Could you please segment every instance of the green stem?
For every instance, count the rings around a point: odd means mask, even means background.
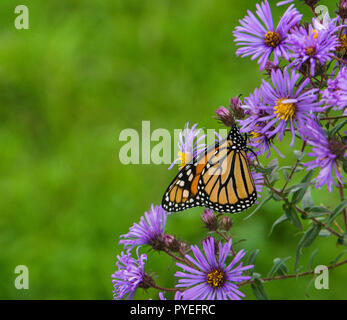
[[[296,169],[300,161],[298,158],[295,164],[286,181],[280,192],[283,193],[289,182],[295,172]],[[306,144],[306,143],[307,142],[303,141],[303,146],[302,144],[301,152],[303,152],[305,148]]]

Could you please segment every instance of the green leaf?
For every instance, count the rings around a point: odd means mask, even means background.
[[[318,253],[319,249],[320,248],[316,248],[312,253],[310,256],[307,268],[307,271],[310,271],[312,268],[313,260],[317,253]]]
[[[275,171],[274,171],[269,175],[268,179],[270,183],[270,184],[274,184],[274,181],[275,183],[278,179],[279,173]]]
[[[260,279],[254,279],[254,283],[251,284],[251,287],[256,298],[260,300],[268,300],[268,298],[263,285]]]
[[[296,253],[295,271],[296,269],[297,271],[298,264],[302,253],[302,249],[311,245],[318,235],[321,229],[321,225],[315,224],[314,224],[307,230],[299,242]]]
[[[310,208],[307,211],[311,213],[318,213],[331,214],[331,211],[328,209],[324,207],[320,206],[314,206]]]
[[[313,175],[313,170],[312,170],[308,172],[301,181],[301,183],[297,186],[301,185],[300,186],[294,193],[291,201],[292,203],[296,203],[300,202],[303,198],[309,186],[312,182],[311,182]]]
[[[324,229],[320,231],[319,234],[320,237],[330,237],[331,235],[331,234],[328,230]]]
[[[300,191],[300,190],[304,189],[306,190],[308,186],[309,186],[313,183],[309,182],[307,183],[300,183],[292,186],[286,189],[285,193],[288,195],[294,192]]]
[[[313,278],[312,276],[308,284],[305,289],[305,296],[308,298],[310,298],[309,293],[308,294],[309,289],[313,283],[315,279],[314,275]]]
[[[304,194],[302,198],[301,206],[304,211],[308,210],[315,205],[314,204],[312,197],[310,188],[308,188]]]
[[[258,172],[262,173],[262,174],[266,175],[270,174],[272,170],[270,169],[265,168],[261,166],[257,166],[256,168],[255,166],[255,170]]]
[[[257,257],[260,251],[259,249],[255,249],[249,256],[247,260],[247,265],[255,265]],[[247,270],[246,271],[247,274],[251,274],[251,276],[254,272],[254,268]]]
[[[248,219],[256,213],[264,204],[272,198],[272,195],[270,194],[265,198],[263,200],[256,208],[253,212],[243,219],[243,220],[247,220]]]
[[[285,262],[291,258],[290,256],[282,259],[280,258],[275,258],[273,261],[274,264],[270,271],[268,275],[268,277],[272,277],[276,275],[276,274],[280,275],[284,275],[288,273],[288,269],[285,263]]]
[[[307,214],[302,216],[303,219],[309,219],[314,217],[318,217],[326,215],[330,215],[331,213],[332,212],[328,209],[324,207],[318,206],[313,206],[313,207],[306,209]]]
[[[268,168],[273,170],[278,168],[279,164],[278,158],[273,158],[275,159],[271,160],[267,167]]]
[[[287,217],[293,225],[301,230],[303,230],[303,228],[300,220],[297,214],[297,212],[295,208],[291,205],[287,203],[283,205],[283,210],[284,210]]]
[[[269,236],[271,235],[275,227],[280,224],[288,220],[287,216],[288,215],[284,214],[278,218],[273,224],[270,231]]]
[[[346,253],[347,253],[347,250],[342,251],[330,264],[333,265],[337,263],[342,256]]]
[[[344,246],[347,246],[347,234],[346,232],[343,236],[343,238],[338,238],[338,239],[337,243]]]
[[[347,173],[347,158],[343,158],[342,161],[343,166],[342,164],[342,166],[345,173]]]
[[[283,166],[278,169],[280,170],[290,170],[293,168],[290,166]]]
[[[346,199],[337,206],[333,211],[332,215],[327,218],[326,222],[327,226],[331,226],[330,225],[337,217],[343,210],[347,205],[347,199]]]
[[[284,199],[282,197],[275,193],[272,193],[272,198],[276,201],[281,201]]]
[[[347,119],[343,121],[333,127],[333,129],[328,132],[328,136],[331,138],[342,128],[347,124]]]
[[[258,255],[260,251],[259,249],[255,249],[249,256],[247,261],[247,265],[255,265],[256,260]]]
[[[299,151],[301,150],[294,150],[294,155],[297,160],[301,161],[303,158],[305,154],[306,153]]]
[[[256,171],[260,172],[266,175],[270,175],[273,172],[277,170],[279,163],[277,158],[275,158],[268,164],[269,165],[265,168],[261,166],[257,166],[256,169]]]
[[[283,176],[285,180],[288,180],[289,176],[289,170],[284,169],[283,172]]]

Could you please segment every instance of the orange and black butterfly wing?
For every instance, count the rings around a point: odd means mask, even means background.
[[[202,152],[189,163],[184,166],[172,181],[164,194],[162,201],[162,206],[166,211],[173,212],[185,210],[185,209],[202,205],[199,194],[199,182],[201,174],[209,160],[219,147],[219,143],[214,144],[216,145],[211,146]]]
[[[167,189],[163,197],[162,205],[165,210],[171,212],[179,211],[196,206],[204,206],[219,212],[227,212],[234,213],[242,211],[251,206],[256,200],[257,196],[246,154],[247,149],[245,139],[243,139],[237,127],[235,125],[230,131],[227,139],[217,143],[207,149],[181,169]]]
[[[225,212],[236,213],[244,210],[253,205],[257,197],[256,191],[251,173],[245,151],[232,148],[233,144],[231,140],[228,140],[226,150],[218,157],[215,156],[210,159],[209,163],[202,172],[199,182],[199,198],[201,198],[202,205],[218,212]]]
[[[164,194],[162,201],[162,207],[167,211],[171,212],[175,211],[179,211],[199,205],[195,200],[196,194],[194,184],[197,184],[196,173],[196,167],[192,162],[183,167],[173,180],[169,186]]]

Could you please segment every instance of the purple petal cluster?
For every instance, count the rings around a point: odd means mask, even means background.
[[[343,67],[338,73],[335,79],[328,79],[328,88],[323,91],[322,97],[324,101],[328,107],[334,107],[335,110],[344,110],[344,114],[346,114],[347,98],[347,67]]]
[[[139,255],[137,249],[137,259],[132,257],[130,251],[124,252],[117,256],[117,260],[116,265],[119,269],[115,273],[111,275],[114,289],[113,294],[115,300],[119,300],[124,298],[128,300],[132,299],[136,291],[141,285],[144,280],[146,275],[144,269],[147,258],[146,254]]]
[[[301,127],[299,131],[301,135],[307,143],[307,144],[312,146],[312,152],[307,155],[315,159],[303,165],[309,170],[320,168],[319,174],[315,179],[316,183],[316,187],[320,189],[325,183],[331,193],[332,189],[332,185],[336,185],[333,175],[335,173],[337,180],[342,183],[342,177],[337,167],[337,162],[338,158],[346,157],[345,150],[346,152],[346,146],[340,143],[333,138],[329,139],[328,138],[325,132],[316,119],[308,118],[304,126]]]
[[[298,70],[306,63],[309,67],[311,76],[315,76],[315,69],[318,62],[322,65],[331,60],[331,55],[339,44],[338,37],[332,33],[331,29],[323,29],[318,31],[311,26],[310,24],[307,30],[303,27],[294,28],[289,36],[287,42],[290,46],[291,53],[290,54],[291,62],[290,66]]]
[[[237,284],[250,278],[251,277],[242,275],[244,271],[251,269],[253,265],[244,266],[240,261],[245,254],[244,249],[238,252],[229,264],[226,263],[226,259],[231,252],[232,239],[223,245],[220,241],[218,244],[218,258],[215,246],[215,239],[209,236],[203,243],[203,252],[196,246],[191,246],[192,253],[194,254],[194,258],[189,255],[184,256],[196,268],[180,263],[176,263],[183,271],[176,272],[175,276],[178,278],[177,288],[186,288],[182,293],[183,300],[229,300],[238,300],[245,295],[239,290]]]
[[[201,130],[196,128],[198,124],[194,124],[190,129],[189,126],[189,121],[185,127],[183,131],[179,135],[179,141],[178,145],[179,149],[178,156],[169,167],[170,170],[177,162],[181,162],[180,163],[179,169],[183,168],[185,164],[189,163],[195,157],[206,148],[206,144],[201,144],[200,142],[205,139],[206,135],[202,135],[198,137]]]
[[[271,76],[271,84],[264,80],[261,89],[264,101],[264,110],[267,115],[258,119],[261,121],[265,121],[266,125],[260,130],[261,135],[267,133],[268,139],[278,134],[278,136],[281,141],[287,127],[289,127],[291,132],[292,138],[291,145],[293,145],[295,137],[295,127],[298,128],[306,116],[312,112],[318,112],[322,111],[321,104],[317,99],[317,95],[318,89],[307,89],[306,87],[310,80],[306,78],[301,84],[297,83],[301,75],[294,70],[291,70],[286,67],[283,71],[279,70],[273,70]]]
[[[241,47],[237,49],[236,54],[244,57],[251,56],[251,60],[258,59],[258,64],[260,64],[260,70],[262,71],[271,55],[273,52],[273,62],[278,65],[280,56],[286,59],[289,59],[287,39],[290,30],[300,22],[302,16],[294,7],[294,5],[290,5],[281,18],[276,28],[273,23],[273,19],[270,7],[268,1],[266,0],[259,4],[256,5],[257,11],[256,10],[257,17],[250,11],[248,11],[248,15],[239,21],[241,25],[234,30],[235,41],[237,46]]]
[[[154,206],[152,203],[151,209],[142,216],[139,223],[134,223],[127,234],[120,236],[125,239],[119,241],[120,244],[123,244],[126,249],[131,249],[137,246],[144,245],[154,245],[162,240],[164,236],[164,232],[166,224],[167,212],[160,206]]]
[[[291,145],[293,145],[295,137],[295,128],[299,127],[307,115],[313,112],[320,112],[324,109],[320,107],[321,102],[317,101],[317,97],[318,89],[307,89],[306,87],[310,80],[306,79],[299,84],[300,74],[294,70],[285,67],[283,71],[274,69],[271,74],[271,83],[264,80],[260,89],[256,89],[248,98],[245,98],[245,105],[241,106],[245,109],[245,113],[249,115],[247,119],[240,121],[241,129],[242,132],[250,132],[252,135],[250,146],[257,148],[256,154],[263,154],[269,151],[271,146],[282,156],[278,150],[271,144],[271,139],[276,136],[281,140],[288,126],[292,135]]]
[[[280,156],[284,157],[273,145],[269,136],[266,132],[262,133],[262,130],[266,124],[266,122],[259,119],[266,116],[265,105],[263,100],[262,93],[261,89],[256,88],[249,96],[244,99],[244,104],[240,107],[244,109],[244,113],[248,116],[246,119],[238,121],[241,127],[240,132],[250,133],[251,135],[249,146],[255,149],[254,150],[257,155],[264,155],[266,152],[268,158],[271,154],[270,149],[271,146]],[[250,154],[250,161],[254,158],[252,154]]]

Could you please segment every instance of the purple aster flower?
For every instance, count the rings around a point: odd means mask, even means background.
[[[244,109],[244,113],[248,116],[246,119],[237,121],[241,127],[240,132],[244,133],[248,133],[254,131],[257,123],[262,116],[266,115],[266,112],[264,110],[264,105],[261,91],[257,87],[249,96],[244,99],[244,102],[241,108]]]
[[[300,134],[308,144],[312,146],[312,152],[307,155],[315,158],[315,159],[303,165],[309,170],[319,167],[320,171],[318,175],[314,180],[316,181],[316,187],[320,189],[325,184],[327,184],[328,190],[332,192],[332,185],[336,185],[333,176],[333,172],[335,172],[337,180],[342,184],[342,177],[337,168],[337,162],[347,156],[346,155],[347,146],[333,137],[329,139],[316,119],[308,118],[304,126],[299,129]]]
[[[164,209],[160,206],[153,206],[153,203],[149,212],[145,212],[141,218],[139,223],[134,223],[127,234],[120,236],[125,239],[118,242],[123,245],[127,249],[131,249],[136,246],[143,245],[150,245],[157,250],[161,250],[165,245],[164,232],[166,221],[167,214]]]
[[[208,237],[203,243],[203,254],[197,246],[191,246],[195,259],[188,255],[185,256],[197,269],[191,267],[177,262],[178,267],[182,268],[184,272],[176,272],[175,276],[179,278],[178,283],[175,287],[180,287],[187,288],[182,293],[183,299],[188,300],[225,300],[229,299],[234,300],[238,300],[245,295],[238,290],[237,283],[250,279],[250,277],[242,275],[243,271],[253,268],[253,265],[244,266],[240,261],[245,254],[244,250],[239,251],[230,263],[226,265],[226,260],[230,252],[232,243],[231,238],[224,246],[220,241],[218,245],[219,253],[217,258],[215,250],[215,241],[213,237]]]
[[[241,127],[240,132],[245,132],[251,134],[251,139],[249,145],[254,148],[255,148],[254,152],[258,155],[264,155],[267,151],[267,157],[271,155],[270,149],[271,145],[277,153],[278,152],[280,156],[284,157],[272,144],[270,139],[266,133],[261,133],[262,128],[266,125],[266,122],[261,122],[259,119],[267,115],[264,104],[261,91],[257,87],[252,94],[244,99],[244,104],[240,107],[244,109],[244,113],[249,116],[246,119],[238,121]],[[249,156],[250,160],[254,160],[254,157],[251,153]]]
[[[296,89],[300,75],[295,70],[291,71],[287,68],[284,68],[284,71],[278,70],[274,70],[271,75],[272,85],[263,80],[262,88],[261,89],[264,100],[264,109],[268,115],[260,118],[258,120],[268,122],[260,131],[261,134],[267,134],[268,139],[277,134],[278,134],[281,141],[287,125],[289,125],[291,131],[292,137],[291,145],[293,145],[295,137],[295,127],[299,127],[305,116],[314,111],[318,112],[324,110],[319,107],[321,103],[317,101],[317,89],[304,90],[309,81],[309,79],[304,80]]]
[[[264,127],[265,127],[267,123],[265,122],[259,122],[253,127],[255,127],[253,131],[251,132],[251,136],[249,144],[257,155],[264,155],[266,152],[267,154],[266,156],[268,159],[271,154],[271,148],[275,150],[277,154],[283,158],[284,158],[284,155],[273,145],[272,141],[272,137],[269,137],[268,133],[262,131]],[[250,161],[251,160],[255,159],[254,158],[253,154],[249,154]]]
[[[248,11],[248,15],[242,20],[239,21],[241,25],[235,28],[234,33],[236,45],[241,46],[241,48],[237,49],[236,54],[243,57],[252,55],[251,60],[258,58],[258,62],[261,72],[265,67],[266,63],[273,52],[274,54],[274,63],[278,65],[279,57],[289,58],[288,53],[288,46],[286,41],[289,30],[301,20],[302,16],[294,7],[294,5],[290,5],[282,17],[276,29],[273,24],[273,20],[271,10],[267,0],[256,5],[258,18],[250,11]]]
[[[340,69],[335,79],[328,79],[328,88],[323,91],[322,97],[324,102],[329,106],[333,106],[335,110],[344,110],[346,113],[347,99],[347,67]]]
[[[291,52],[290,56],[292,60],[290,66],[299,70],[305,62],[310,64],[310,73],[314,77],[316,64],[318,62],[322,65],[331,60],[330,54],[333,53],[338,45],[338,37],[327,30],[316,31],[310,24],[307,31],[304,27],[294,28],[290,36],[289,34],[287,43],[291,46]]]
[[[129,300],[133,298],[137,288],[141,287],[145,288],[149,287],[152,280],[144,271],[145,261],[147,260],[147,256],[145,254],[139,255],[137,249],[137,259],[135,259],[131,256],[130,251],[124,252],[117,256],[118,261],[115,263],[118,269],[115,273],[111,275],[114,289],[113,294],[115,300],[119,300],[125,298]]]
[[[178,158],[176,158],[170,166],[169,169],[171,169],[177,162],[181,163],[178,169],[181,169],[201,152],[205,150],[206,144],[200,144],[201,140],[205,139],[206,135],[201,135],[199,138],[198,136],[201,130],[196,128],[198,124],[194,124],[190,130],[189,127],[189,121],[185,127],[184,131],[179,134],[179,139],[178,148],[179,146]]]

